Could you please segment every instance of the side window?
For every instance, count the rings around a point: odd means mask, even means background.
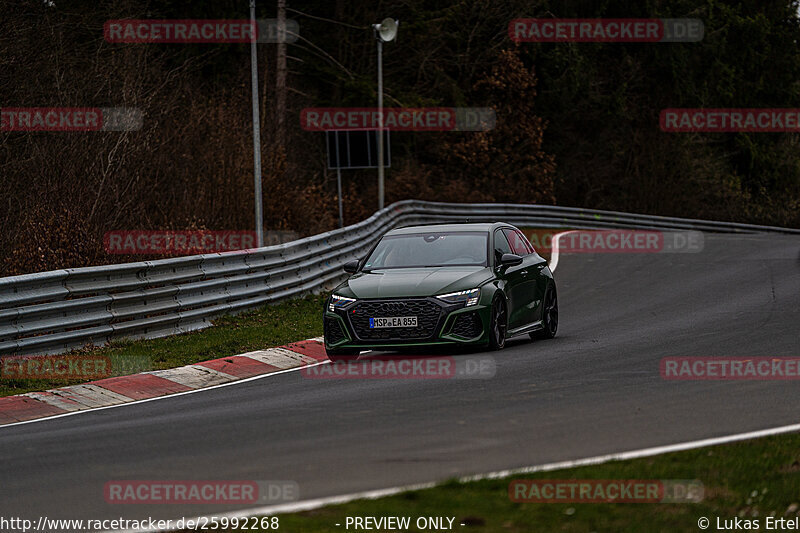
[[[496,230],[494,236],[494,244],[495,258],[497,262],[502,255],[502,254],[509,253],[513,253],[508,241],[502,230]]]
[[[525,245],[527,248],[529,252],[527,253],[534,253],[535,251],[534,247],[532,245],[525,235],[525,234],[520,231],[517,231],[522,241]]]
[[[530,254],[531,250],[524,236],[520,232],[509,229],[504,229],[503,232],[507,237],[509,241],[511,249],[513,253],[523,257]]]

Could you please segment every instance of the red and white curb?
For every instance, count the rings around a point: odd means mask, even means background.
[[[0,398],[0,426],[82,411],[107,407],[218,386],[237,381],[328,361],[321,338],[315,338],[286,345],[197,363],[176,368],[103,379],[82,384]]]
[[[56,417],[75,412],[109,407],[126,403],[144,401],[175,394],[186,393],[206,388],[222,386],[233,382],[321,363],[328,362],[321,337],[286,345],[198,363],[176,368],[110,378],[78,385],[0,398],[0,427],[45,418]],[[559,257],[559,238],[571,231],[555,234],[550,264],[551,271],[555,271]]]

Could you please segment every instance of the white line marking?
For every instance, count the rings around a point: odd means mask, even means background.
[[[465,483],[487,479],[496,479],[514,475],[549,471],[601,464],[606,462],[627,460],[687,450],[800,431],[800,424],[784,426],[725,436],[641,449],[574,460],[511,469],[463,477],[459,478],[459,482]],[[222,514],[214,514],[219,517],[241,518],[259,515],[269,515],[291,513],[311,510],[326,506],[351,502],[355,500],[380,498],[395,495],[403,492],[431,488],[437,486],[437,481],[418,484],[380,489],[348,494],[253,508]],[[143,531],[170,531],[168,530],[139,530]]]
[[[559,240],[561,236],[576,232],[577,230],[571,230],[557,233],[553,236],[552,242],[551,259],[549,263],[549,267],[551,272],[555,272],[559,259],[559,247],[560,245]]]
[[[800,432],[800,423],[719,437],[708,438],[699,440],[604,455],[581,459],[520,468],[460,478],[460,481],[465,482],[506,477],[510,475],[540,472],[600,464],[612,461],[620,461],[647,457],[706,447],[795,432]]]
[[[304,365],[277,371],[208,387],[187,391],[169,394],[162,396],[133,401],[124,403],[71,412],[30,420],[11,423],[10,424],[0,425],[0,432],[6,428],[20,425],[40,422],[75,415],[95,412],[103,410],[139,404],[153,401],[169,399],[190,394],[198,393],[219,388],[230,386],[300,370],[304,368],[321,365],[330,363],[327,361],[323,361],[314,364]]]

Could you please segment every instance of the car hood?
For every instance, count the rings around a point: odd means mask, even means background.
[[[432,296],[446,293],[476,288],[492,277],[492,272],[490,268],[479,266],[470,267],[448,267],[406,268],[375,270],[368,272],[359,272],[338,287],[336,291],[339,295],[363,299]]]

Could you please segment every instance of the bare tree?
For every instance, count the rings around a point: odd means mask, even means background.
[[[277,126],[276,139],[279,148],[285,152],[285,145],[286,129],[285,125],[286,105],[286,78],[287,74],[286,57],[286,0],[278,0],[277,16],[278,18],[278,32],[279,38],[277,48],[276,83],[276,118]]]

